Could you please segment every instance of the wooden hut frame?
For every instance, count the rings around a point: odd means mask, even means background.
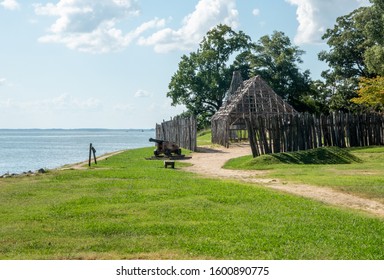
[[[293,108],[278,95],[273,90],[260,76],[256,76],[241,83],[241,76],[239,72],[234,72],[230,89],[227,92],[223,105],[215,114],[211,119],[212,137],[212,142],[218,144],[228,147],[230,142],[236,140],[246,133],[250,141],[252,141],[253,132],[255,121],[260,117],[268,118],[272,116],[281,115],[290,115],[298,113]]]

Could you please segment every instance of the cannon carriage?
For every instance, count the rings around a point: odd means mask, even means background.
[[[151,142],[155,142],[156,144],[156,148],[154,151],[154,155],[157,156],[163,154],[169,157],[173,155],[172,154],[180,156],[181,154],[181,150],[177,144],[173,142],[169,141],[162,140],[158,139],[150,138],[149,141]]]

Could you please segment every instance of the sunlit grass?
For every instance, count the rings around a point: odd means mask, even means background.
[[[92,169],[56,171],[33,177],[0,179],[0,259],[221,259],[384,259],[384,220],[354,212],[348,212],[313,201],[247,184],[201,178],[177,168],[184,163],[176,162],[176,169],[164,169],[162,161],[144,160],[152,154],[152,147],[124,152],[101,162]]]
[[[270,155],[266,155],[255,158],[248,156],[231,160],[226,164],[225,168],[256,170],[269,170],[268,174],[263,177],[271,177],[283,180],[304,183],[313,185],[330,187],[345,192],[354,194],[384,202],[384,147],[376,147],[345,149],[333,148],[332,147],[307,151]]]
[[[211,135],[211,130],[207,129],[207,130],[202,131],[198,133],[197,142],[197,146],[203,146],[210,145],[212,144],[211,139],[212,133]]]

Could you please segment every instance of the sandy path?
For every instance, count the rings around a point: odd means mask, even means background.
[[[204,149],[200,149],[200,151],[193,153],[192,158],[188,161],[194,165],[182,169],[209,177],[228,179],[234,179],[253,183],[257,183],[270,188],[321,201],[328,204],[365,211],[379,216],[384,217],[384,204],[372,200],[366,199],[352,195],[339,192],[329,188],[298,184],[287,182],[283,182],[277,179],[266,179],[258,178],[258,175],[266,174],[266,171],[229,170],[221,168],[227,160],[238,157],[251,154],[250,145],[240,144],[234,144],[228,149],[224,148]]]

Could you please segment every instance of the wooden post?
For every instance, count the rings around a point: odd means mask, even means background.
[[[96,150],[92,145],[92,150],[95,164],[97,164],[96,155]]]
[[[90,168],[91,165],[91,158],[92,154],[91,156],[92,148],[92,143],[90,143],[89,154],[89,159],[88,164]]]
[[[247,118],[245,119],[248,132],[248,136],[252,152],[253,157],[257,157],[259,155],[257,147],[257,143],[255,137],[255,132],[254,130],[252,121],[249,119]]]
[[[90,144],[89,153],[89,159],[88,163],[89,167],[91,166],[91,162],[92,154],[93,153],[94,160],[95,164],[97,164],[96,155],[96,150],[93,146],[91,142]]]

